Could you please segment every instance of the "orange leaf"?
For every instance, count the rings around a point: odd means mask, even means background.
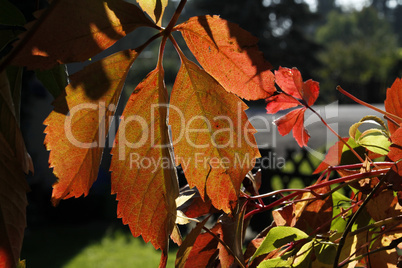
[[[163,15],[165,9],[168,4],[168,0],[137,0],[137,1],[143,10],[154,20],[157,25],[161,26]]]
[[[30,29],[29,33],[34,35],[27,40],[22,38],[21,42],[24,42],[22,50],[14,59],[13,64],[18,65],[27,66],[32,69],[49,69],[57,64],[84,61],[90,58],[114,44],[118,40],[137,28],[141,26],[155,27],[152,21],[148,19],[139,7],[121,0],[106,1],[96,0],[89,0],[85,1],[77,0],[62,0],[54,2],[37,20],[25,26]],[[62,24],[69,27],[59,28]]]
[[[206,194],[211,199],[213,206],[228,213],[235,206],[240,189],[241,183],[248,172],[253,167],[255,158],[260,156],[254,137],[255,130],[248,121],[247,116],[244,111],[248,107],[234,95],[227,93],[219,83],[194,63],[183,57],[182,64],[173,87],[171,98],[171,103],[169,119],[172,125],[172,133],[177,165],[181,164],[190,187],[196,186],[204,200]]]
[[[26,225],[26,212],[27,200],[26,193],[29,189],[23,170],[21,168],[21,164],[16,157],[14,152],[2,134],[0,132],[0,219],[0,267],[16,267],[19,259]]]
[[[402,117],[402,80],[398,78],[397,78],[391,87],[387,89],[386,98],[385,103],[384,101],[385,109],[386,111],[397,116]],[[388,127],[392,135],[398,128],[399,126],[396,125],[392,122],[388,120]],[[402,121],[398,121],[394,118],[392,118],[397,124],[401,124],[402,122]]]
[[[173,229],[176,218],[176,207],[175,200],[179,193],[175,168],[171,159],[168,146],[169,142],[168,129],[166,124],[167,112],[165,89],[163,81],[163,69],[158,68],[153,71],[139,84],[130,97],[124,110],[112,153],[111,169],[112,173],[112,192],[117,194],[118,206],[118,217],[122,218],[124,224],[128,224],[133,235],[137,236],[142,235],[144,241],[152,243],[156,249],[161,248],[162,252],[161,265],[167,255],[168,238]]]
[[[200,17],[193,17],[186,22],[177,26],[175,29],[180,30],[188,46],[198,61],[207,72],[212,76],[228,91],[234,93],[242,98],[252,100],[263,99],[269,97],[275,92],[274,79],[274,75],[270,70],[272,67],[264,58],[257,45],[258,39],[235,24],[227,21],[216,16],[202,16]]]
[[[51,151],[49,158],[50,167],[54,167],[54,173],[59,180],[54,186],[52,198],[55,205],[62,199],[87,195],[89,190],[97,176],[105,139],[109,125],[109,118],[113,115],[129,69],[138,54],[134,51],[122,51],[90,65],[70,77],[71,82],[66,88],[65,92],[54,102],[55,108],[43,123],[47,126],[45,130],[46,135],[45,142],[47,149]]]

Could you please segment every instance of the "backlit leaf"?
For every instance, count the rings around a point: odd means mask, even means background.
[[[277,127],[279,132],[282,136],[289,134],[293,129],[293,135],[300,147],[307,146],[308,141],[310,137],[307,131],[304,127],[304,113],[307,108],[300,108],[294,110],[283,116],[275,120],[274,123]]]
[[[370,129],[363,132],[358,140],[358,143],[372,152],[382,155],[387,155],[389,151],[389,147],[391,144],[388,137],[384,134],[384,132],[378,129]]]
[[[26,226],[26,212],[27,200],[26,193],[28,192],[29,188],[25,178],[25,174],[21,168],[21,164],[17,159],[13,150],[0,132],[0,219],[0,267],[16,267],[18,263],[24,235],[24,231]]]
[[[96,179],[107,132],[109,128],[110,118],[114,113],[128,70],[137,56],[136,51],[122,51],[90,65],[70,77],[71,83],[66,87],[65,92],[55,100],[54,109],[44,122],[47,126],[45,130],[46,135],[45,144],[50,153],[49,162],[58,181],[54,186],[52,198],[55,205],[62,199],[87,195],[90,188]]]
[[[175,266],[177,267],[194,268],[213,267],[215,261],[219,253],[218,247],[219,241],[211,234],[207,232],[199,234],[188,254],[186,251],[187,259],[184,266],[181,261],[180,266]],[[221,224],[217,223],[210,231],[218,237],[221,232]]]
[[[320,233],[326,233],[330,228],[330,223],[333,215],[332,206],[332,196],[330,195],[324,199],[319,198],[315,200],[305,201],[301,202],[297,202],[294,207],[292,224],[290,225],[305,231],[309,233],[316,230],[316,229],[320,228]],[[316,194],[327,194],[331,190],[329,186],[325,187],[322,187],[316,190],[315,189]],[[301,199],[307,199],[312,198],[315,196],[311,193],[307,192],[302,195]]]
[[[193,229],[191,231],[186,237],[186,239],[184,240],[182,245],[177,252],[176,256],[177,255],[175,263],[175,267],[182,268],[180,267],[185,267],[188,257],[195,244],[196,239],[198,238],[209,217],[206,217],[202,222],[198,223],[196,227]]]
[[[296,68],[286,68],[280,67],[275,73],[275,81],[282,91],[297,100],[299,100],[300,104],[303,102],[310,106],[314,104],[319,94],[319,87],[318,82],[311,80],[312,79],[303,82],[302,77],[300,71]],[[267,102],[271,101],[268,98]],[[282,110],[287,108],[283,108]]]
[[[274,114],[278,112],[279,111],[294,107],[300,105],[300,102],[296,99],[291,96],[283,94],[278,94],[274,96],[273,96],[268,99],[267,100],[267,105],[266,107],[267,113]]]
[[[391,87],[387,89],[386,98],[385,103],[384,101],[385,109],[386,111],[399,117],[402,117],[402,80],[399,78],[397,78]],[[393,133],[397,130],[399,126],[397,125],[402,123],[402,121],[399,120],[395,118],[392,118],[395,123],[396,121],[396,126],[392,121],[388,120],[388,127],[391,133]]]
[[[279,133],[283,136],[288,134],[293,128],[293,135],[300,147],[306,146],[310,136],[304,127],[304,113],[307,108],[306,107],[313,105],[317,98],[319,93],[319,86],[317,81],[309,80],[303,82],[301,74],[296,67],[291,69],[280,67],[275,73],[275,79],[277,84],[283,91],[276,95],[266,99],[267,104],[266,108],[268,113],[273,113],[300,105],[306,106],[302,108],[296,109],[274,121],[274,124],[277,125]]]
[[[168,0],[137,0],[137,1],[143,10],[154,20],[157,25],[161,26],[163,15],[165,9],[168,4]]]
[[[151,242],[156,249],[162,248],[162,255],[160,266],[164,266],[167,257],[168,243],[168,238],[174,227],[176,219],[176,205],[175,200],[179,194],[174,164],[170,156],[168,130],[166,123],[167,115],[167,101],[166,90],[163,80],[163,68],[157,68],[149,74],[136,88],[131,95],[123,113],[112,153],[112,161],[110,169],[112,173],[112,193],[116,194],[118,202],[117,214],[124,224],[128,224],[133,236],[142,236],[145,242]]]
[[[234,93],[240,97],[245,99],[254,100],[267,98],[275,92],[274,81],[274,75],[270,70],[272,67],[264,58],[257,45],[258,39],[237,25],[215,16],[202,16],[190,18],[187,22],[179,25],[175,28],[181,32],[189,48],[203,68],[223,86],[227,91]]]
[[[182,58],[182,65],[177,76],[172,92],[169,120],[172,125],[172,133],[177,165],[181,164],[190,187],[196,186],[204,200],[208,196],[216,208],[221,209],[228,213],[236,205],[241,183],[248,172],[254,166],[254,161],[259,155],[254,136],[255,130],[248,121],[247,116],[244,111],[247,107],[241,100],[234,95],[226,92],[220,84],[195,64],[185,58]]]
[[[341,161],[342,151],[344,144],[345,143],[341,141],[337,141],[333,146],[331,146],[326,155],[325,158],[313,173],[314,174],[320,173],[321,172],[325,170],[330,166],[335,166],[339,165],[340,161]],[[349,138],[343,138],[344,141],[347,142]]]
[[[33,35],[29,40],[22,39],[23,45],[22,49],[14,59],[12,64],[26,66],[32,69],[48,69],[58,64],[80,61],[85,61],[114,44],[118,40],[137,28],[141,26],[146,26],[153,27],[154,25],[152,21],[148,19],[138,6],[129,3],[121,0],[89,0],[85,1],[77,0],[60,0],[58,1],[53,1],[51,6],[37,15],[38,20],[30,23],[26,26]]]
[[[285,226],[279,226],[271,229],[268,233],[261,245],[257,250],[251,259],[252,260],[260,255],[268,253],[285,245],[291,242],[294,242],[299,240],[308,238],[309,236],[305,233],[297,228]]]

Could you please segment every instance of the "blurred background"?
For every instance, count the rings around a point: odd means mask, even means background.
[[[369,111],[354,106],[350,99],[339,94],[335,89],[338,85],[367,102],[381,104],[385,99],[386,88],[391,86],[395,78],[402,76],[402,0],[337,0],[189,0],[181,17],[181,22],[192,16],[209,14],[216,15],[238,24],[259,38],[259,46],[266,58],[275,67],[297,67],[301,72],[304,80],[312,79],[320,82],[320,94],[317,104],[323,108],[337,100],[336,107],[349,109],[345,114],[338,113],[332,119],[341,133],[345,133],[353,120],[357,121]],[[28,224],[21,258],[26,260],[29,267],[156,267],[159,261],[159,253],[140,239],[132,237],[127,229],[116,216],[116,200],[110,194],[110,182],[108,150],[106,150],[97,182],[93,186],[88,197],[62,201],[58,207],[52,207],[50,202],[51,186],[56,180],[48,166],[48,153],[43,145],[44,136],[42,123],[52,109],[52,97],[31,71],[25,71],[22,98],[21,124],[29,152],[34,162],[35,174],[28,177],[30,187],[28,213]],[[266,138],[273,142],[261,148],[263,156],[269,158],[294,157],[296,161],[288,161],[284,167],[273,166],[263,174],[264,191],[287,186],[302,187],[312,179],[309,175],[319,162],[308,154],[296,150],[297,145],[290,136],[282,138],[273,129],[268,135],[257,139],[262,144]],[[157,63],[158,42],[153,42],[136,61],[128,77],[120,104],[120,113],[125,102],[135,87]],[[95,61],[118,50],[137,47],[155,33],[147,29],[138,29],[91,61]],[[167,45],[164,60],[167,86],[171,88],[180,65],[179,59],[172,46]],[[28,22],[33,19],[32,12],[36,9],[37,1],[9,0],[22,10]],[[249,116],[265,114],[264,101],[246,102],[251,107]],[[262,215],[251,223],[255,233],[270,222],[269,215]],[[179,1],[170,1],[166,11],[163,26],[167,24]],[[87,63],[67,65],[70,75],[84,67]],[[173,245],[168,267],[173,267],[175,250]],[[319,131],[309,131],[320,137],[326,131],[321,124]],[[173,33],[178,42],[183,45],[183,41],[179,33]],[[277,170],[283,173],[277,178],[270,173]],[[325,147],[325,143],[313,145],[317,148]]]

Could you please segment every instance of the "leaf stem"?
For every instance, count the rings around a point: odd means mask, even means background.
[[[317,113],[314,109],[307,105],[306,107],[312,111],[312,112],[318,116],[323,123],[339,140],[340,141],[351,150],[354,155],[358,158],[360,162],[364,163],[364,161],[360,155],[342,138],[338,133],[329,126],[319,113]]]
[[[337,90],[354,101],[360,104],[376,111],[388,117],[398,121],[402,121],[402,118],[396,115],[389,113],[378,108],[374,106],[359,99],[346,91],[339,86],[337,86]]]
[[[164,32],[165,32],[165,36],[169,36],[171,33],[173,28],[177,22],[179,17],[180,17],[182,11],[187,1],[188,0],[181,0],[177,8],[168,25],[165,29]]]

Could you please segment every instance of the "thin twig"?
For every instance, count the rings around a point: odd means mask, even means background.
[[[339,86],[337,86],[337,90],[351,99],[356,102],[369,108],[370,108],[395,120],[402,122],[402,118],[396,115],[389,113],[378,108],[359,99],[346,91]]]

